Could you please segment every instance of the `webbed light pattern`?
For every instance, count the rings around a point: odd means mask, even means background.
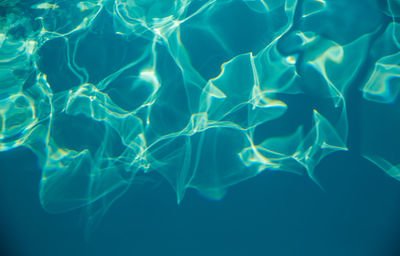
[[[348,1],[340,0],[174,0],[115,0],[63,1],[40,2],[3,1],[0,6],[5,14],[0,21],[0,150],[4,151],[23,146],[35,152],[43,169],[40,187],[40,201],[48,212],[61,212],[86,206],[90,217],[96,219],[141,176],[156,172],[165,178],[176,191],[178,202],[182,200],[187,189],[192,187],[209,198],[218,199],[223,198],[227,187],[255,176],[264,171],[286,171],[307,175],[318,184],[315,169],[319,162],[330,153],[348,150],[349,122],[347,106],[348,92],[357,88],[365,101],[381,104],[395,104],[400,90],[400,31],[398,22],[399,8],[397,1],[353,1],[354,8],[347,8]],[[360,153],[399,180],[399,162],[393,163],[367,146]]]

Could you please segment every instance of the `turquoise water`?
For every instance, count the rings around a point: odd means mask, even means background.
[[[399,100],[400,84],[400,2],[396,0],[174,0],[10,1],[0,1],[0,152],[2,214],[0,218],[3,255],[330,255],[399,255],[400,173]]]

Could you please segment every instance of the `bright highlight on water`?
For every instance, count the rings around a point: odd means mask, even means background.
[[[62,212],[86,206],[90,221],[97,221],[116,199],[152,173],[160,174],[175,189],[178,203],[184,199],[185,191],[191,188],[212,199],[222,199],[228,187],[267,171],[285,171],[308,176],[319,185],[316,167],[327,155],[339,151],[355,150],[394,178],[400,179],[400,159],[388,149],[376,144],[371,138],[379,135],[379,129],[369,128],[375,117],[367,115],[359,130],[352,128],[348,105],[359,94],[360,107],[365,114],[376,106],[383,106],[398,120],[400,81],[400,3],[396,0],[379,1],[307,0],[117,0],[64,1],[56,0],[47,2],[7,0],[0,3],[5,13],[0,18],[0,151],[26,146],[37,155],[42,171],[39,195],[42,206],[49,212]],[[351,136],[360,137],[361,146],[353,150],[348,142]],[[347,19],[342,21],[334,12],[344,12]]]

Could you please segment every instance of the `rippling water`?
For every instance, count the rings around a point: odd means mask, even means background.
[[[0,152],[4,205],[14,205],[3,215],[3,222],[14,213],[26,219],[21,211],[34,207],[40,216],[36,221],[51,230],[41,235],[31,216],[24,221],[48,241],[49,232],[63,238],[75,234],[76,252],[63,249],[68,242],[53,242],[48,251],[26,242],[17,224],[9,224],[2,235],[11,240],[4,249],[26,255],[109,255],[114,252],[95,248],[94,243],[108,239],[117,255],[234,255],[252,251],[257,255],[398,255],[399,214],[400,190],[400,110],[400,2],[396,0],[159,0],[20,1],[3,0],[0,5]],[[57,218],[56,223],[81,223],[77,231],[49,225],[48,218]],[[132,237],[132,248],[126,249],[127,242],[116,237]],[[335,222],[343,224],[341,231],[329,232],[325,227],[335,230]],[[143,248],[152,241],[149,229],[155,237],[148,251]],[[222,228],[213,222],[213,216],[224,223]],[[246,236],[241,247],[239,236]],[[38,183],[39,193],[32,197]],[[30,249],[18,249],[20,243]],[[21,184],[25,184],[32,189],[24,190]],[[14,185],[18,193],[10,194]],[[204,224],[194,224],[200,219]]]

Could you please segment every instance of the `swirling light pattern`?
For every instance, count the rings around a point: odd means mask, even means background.
[[[32,150],[38,157],[42,172],[39,200],[48,212],[62,212],[86,206],[92,221],[102,216],[111,204],[141,177],[156,171],[167,180],[176,192],[178,203],[182,200],[187,189],[191,188],[212,199],[221,199],[229,186],[255,176],[264,171],[287,171],[308,176],[318,184],[315,168],[322,159],[331,153],[348,150],[349,120],[347,107],[350,92],[357,91],[367,111],[377,105],[387,107],[391,111],[388,117],[398,120],[398,95],[400,91],[400,5],[398,1],[292,0],[90,0],[55,0],[47,2],[7,0],[0,3],[0,106],[0,150],[5,151],[23,146]],[[382,150],[369,138],[378,131],[367,127],[372,119],[366,118],[362,134],[361,154],[395,178],[400,179],[400,163],[387,148]]]

